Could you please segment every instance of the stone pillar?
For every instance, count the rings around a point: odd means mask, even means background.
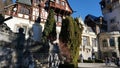
[[[56,25],[56,30],[57,36],[56,43],[59,43],[59,35],[61,31],[61,27],[57,26]]]
[[[107,54],[108,52],[108,57],[111,57],[111,53],[110,48],[111,48],[110,45],[110,41],[109,43],[110,38],[107,38],[107,43],[108,45],[107,49],[108,47]]]
[[[108,48],[110,47],[109,38],[107,38],[107,42]]]
[[[114,38],[115,42],[115,46],[117,55],[117,57],[119,57],[119,53],[118,42],[118,38],[116,37]]]

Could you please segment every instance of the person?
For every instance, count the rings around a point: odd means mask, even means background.
[[[120,58],[117,58],[116,60],[116,64],[119,68],[120,64]]]
[[[83,55],[81,53],[80,56],[81,63],[83,63]]]
[[[95,62],[95,55],[92,56],[93,62]]]
[[[120,59],[119,57],[118,65],[120,68]]]
[[[108,57],[105,57],[105,65],[108,65]]]
[[[17,62],[17,68],[22,68],[23,66],[23,62],[22,64],[23,58],[23,53],[25,40],[25,36],[24,32],[23,34],[24,30],[23,28],[19,28],[19,33],[17,33],[17,39],[16,37],[17,45],[15,46],[16,50],[17,58],[16,64]]]
[[[32,38],[35,44],[36,46],[36,44],[40,44],[42,35],[42,25],[41,27],[40,22],[41,20],[39,16],[38,18],[33,25],[32,29],[33,33],[33,37]]]
[[[58,44],[59,43],[52,43],[51,41],[51,44],[49,40],[49,47],[50,45],[49,51],[49,55],[48,59],[49,63],[49,67],[53,67],[58,68],[60,62],[59,55],[59,49],[60,51]]]
[[[110,57],[106,57],[105,60],[105,64],[107,65],[111,65],[111,58]]]
[[[111,59],[112,58],[108,57],[108,65],[111,65]]]

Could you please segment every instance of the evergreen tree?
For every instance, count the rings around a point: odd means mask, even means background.
[[[43,42],[48,42],[46,41],[51,40],[52,41],[56,39],[56,25],[54,17],[54,11],[51,9],[48,16],[47,20],[45,24],[45,28],[43,32]]]
[[[74,29],[74,33],[73,31],[74,37],[73,35],[71,39],[72,41],[73,42],[68,44],[74,45],[70,47],[71,53],[71,55],[73,59],[72,58],[72,62],[76,67],[77,65],[77,61],[79,57],[79,48],[81,43],[82,37],[81,39],[82,35],[82,32],[83,28],[81,24],[79,22],[77,17],[74,21],[74,27],[73,25]]]
[[[76,68],[77,66],[77,62],[79,55],[79,49],[81,42],[81,37],[82,31],[83,29],[81,24],[79,23],[78,18],[74,19],[73,18],[69,16],[68,18],[67,16],[65,20],[63,20],[62,25],[62,27],[60,35],[60,39],[62,39],[62,42],[67,43],[67,47],[69,48],[71,56],[71,60],[72,59],[70,63],[74,64]]]

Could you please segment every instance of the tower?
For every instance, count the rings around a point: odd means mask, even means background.
[[[120,24],[120,0],[101,0],[101,2],[100,3],[103,16],[103,18],[107,23],[107,32],[103,32],[99,34],[99,44],[102,58],[107,57],[119,57],[120,55],[120,45],[119,41],[120,35],[120,26],[119,28]]]
[[[115,31],[120,31],[120,26],[119,28],[120,24],[120,0],[101,0],[100,4],[101,6],[102,13],[104,18],[107,22],[108,28],[108,32]]]

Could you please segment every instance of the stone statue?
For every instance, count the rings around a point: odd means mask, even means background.
[[[49,41],[49,47],[50,45],[49,51],[49,55],[48,59],[49,63],[49,67],[53,67],[58,68],[60,62],[59,55],[59,47],[57,43],[50,43]]]

